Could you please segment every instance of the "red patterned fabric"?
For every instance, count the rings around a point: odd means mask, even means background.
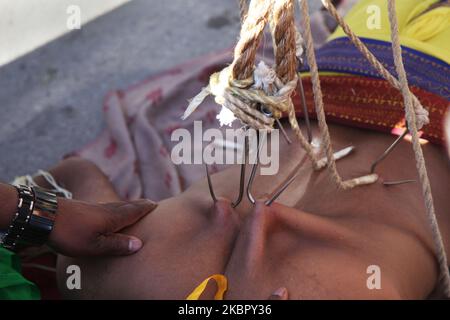
[[[322,76],[320,78],[327,121],[339,123],[351,126],[376,130],[386,132],[391,132],[393,128],[404,125],[404,111],[403,98],[400,92],[384,80],[355,76]],[[444,140],[443,123],[444,115],[449,106],[449,102],[441,97],[416,87],[411,87],[411,91],[418,97],[424,107],[429,110],[430,123],[422,128],[423,133],[422,137],[434,143],[443,144]],[[313,91],[310,77],[302,77],[309,115],[315,118]],[[300,95],[296,94],[294,98],[294,104],[298,115],[302,114]]]

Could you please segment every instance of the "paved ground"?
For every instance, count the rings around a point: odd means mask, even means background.
[[[237,37],[239,24],[237,0],[134,0],[86,25],[81,30],[70,33],[0,68],[0,181],[7,181],[18,175],[35,172],[38,168],[46,168],[57,162],[64,154],[82,146],[97,136],[103,128],[101,104],[106,93],[113,88],[124,88],[149,76],[189,59],[233,45]]]

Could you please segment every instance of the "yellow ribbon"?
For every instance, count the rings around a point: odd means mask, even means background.
[[[214,300],[223,300],[224,293],[226,292],[227,288],[227,278],[223,275],[220,274],[216,274],[209,277],[203,281],[200,285],[196,287],[193,291],[186,299],[187,300],[199,300],[204,291],[205,290],[208,283],[211,279],[215,280],[218,288],[216,293],[214,297]]]

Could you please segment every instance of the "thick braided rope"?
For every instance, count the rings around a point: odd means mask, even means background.
[[[274,44],[276,71],[278,77],[282,83],[293,81],[297,84],[298,79],[297,70],[297,47],[296,45],[297,33],[294,20],[294,7],[293,0],[283,0],[275,3],[270,23]],[[318,160],[313,148],[301,132],[296,116],[294,106],[290,98],[287,112],[290,125],[301,145],[312,162],[315,169],[318,169]]]
[[[352,30],[349,26],[339,14],[333,4],[328,0],[322,0],[325,7],[338,23],[357,48],[369,62],[379,73],[379,74],[395,88],[401,91],[401,86],[400,82],[396,79],[370,51],[366,46]],[[411,94],[413,104],[416,115],[416,125],[419,130],[425,125],[429,123],[428,112],[421,104],[415,95]]]
[[[251,0],[248,12],[252,12],[246,16],[241,29],[239,40],[234,50],[234,60],[231,66],[232,70],[231,75],[233,80],[244,80],[249,78],[252,76],[254,68],[257,49],[260,43],[263,31],[266,25],[270,11],[273,5],[273,0],[265,1],[267,0]]]
[[[276,49],[275,52],[275,66],[276,73],[282,82],[286,83],[297,78],[296,39],[294,17],[294,5],[293,0],[279,0],[275,2],[272,16],[274,28],[273,35]]]
[[[239,4],[240,14],[241,23],[243,23],[248,13],[248,9],[247,0],[238,0]]]
[[[431,188],[425,164],[425,161],[419,140],[419,136],[416,124],[415,114],[413,104],[412,95],[409,89],[407,77],[404,67],[402,57],[402,51],[398,31],[398,25],[396,13],[395,0],[388,0],[388,8],[391,32],[392,44],[395,65],[399,79],[402,94],[404,99],[405,111],[409,131],[412,137],[412,144],[416,160],[416,166],[418,171],[425,203],[428,221],[431,229],[440,271],[438,282],[443,290],[445,295],[450,298],[450,278],[446,254],[435,213]]]
[[[273,0],[268,1],[262,0],[251,0],[248,9],[246,0],[240,0],[240,6],[242,26],[239,40],[234,51],[234,60],[231,66],[232,70],[231,75],[232,88],[245,87],[240,85],[239,81],[245,81],[252,77],[254,69],[256,53],[258,47],[260,43],[263,31],[267,23],[268,16],[273,6]],[[245,123],[253,128],[262,129],[267,129],[266,124],[262,125],[258,119],[247,117],[236,108],[230,108],[232,103],[228,103],[227,107]],[[252,113],[253,108],[247,104],[240,103],[241,109],[245,110],[247,114],[252,114],[255,118],[255,113]],[[235,105],[239,103],[239,97],[233,101]],[[229,95],[227,101],[233,100],[233,95]],[[248,98],[247,101],[254,101]],[[237,96],[242,97],[242,91],[241,94]],[[249,16],[249,11],[252,14]]]
[[[327,164],[331,177],[338,186],[343,189],[350,189],[356,186],[366,184],[374,183],[378,178],[378,176],[374,174],[343,181],[337,170],[334,152],[332,147],[330,135],[326,121],[323,100],[323,96],[320,84],[319,74],[314,49],[310,25],[310,21],[308,4],[306,0],[299,0],[301,7],[304,36],[306,47],[306,54],[309,66],[310,66],[311,79],[313,87],[313,91],[315,106],[319,128],[320,130],[327,159]]]

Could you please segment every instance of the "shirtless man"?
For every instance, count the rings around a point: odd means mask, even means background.
[[[213,184],[219,200],[214,206],[205,180],[200,181],[178,196],[162,201],[155,211],[124,232],[143,239],[143,248],[136,254],[124,257],[74,259],[60,256],[58,266],[58,276],[61,290],[66,298],[133,299],[185,299],[197,285],[213,274],[224,274],[229,281],[225,299],[266,299],[275,288],[286,287],[291,299],[426,299],[436,287],[438,268],[419,184],[415,183],[386,187],[380,182],[346,191],[338,190],[331,180],[326,170],[316,172],[297,142],[289,146],[280,138],[280,172],[275,176],[257,176],[252,191],[258,201],[255,207],[246,199],[234,210],[229,201],[236,198],[239,170],[237,165],[212,176]],[[353,144],[357,151],[338,162],[338,167],[344,178],[367,173],[371,163],[392,141],[391,135],[330,124],[333,146],[337,149]],[[111,202],[120,200],[108,180],[95,166],[80,159],[73,158],[63,162],[51,172],[60,183],[73,192],[75,199],[92,202]],[[448,194],[450,175],[445,151],[431,143],[423,146],[434,197],[437,216],[447,253],[450,254],[450,222]],[[387,180],[417,179],[413,152],[409,142],[403,140],[396,150],[377,167],[377,173]],[[82,290],[69,291],[65,288],[66,268],[70,264],[80,265],[82,274]],[[268,207],[262,202],[298,167],[300,175],[275,203]],[[368,266],[379,266],[381,273],[381,289],[368,289]],[[211,283],[201,298],[213,299],[216,288]]]

